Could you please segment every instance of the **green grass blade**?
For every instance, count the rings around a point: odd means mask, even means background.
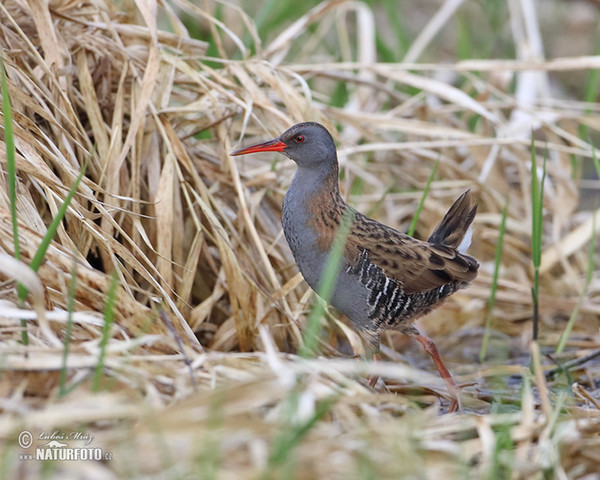
[[[14,255],[15,259],[20,260],[20,252],[16,195],[16,166],[14,137],[12,115],[12,108],[8,91],[3,58],[0,56],[0,69],[2,96],[2,109],[3,117],[4,137],[6,148],[7,178],[13,235]],[[27,327],[27,322],[21,319],[21,342],[25,345],[29,345]],[[24,288],[18,283],[17,288]]]
[[[0,57],[1,82],[2,90],[2,110],[3,116],[4,138],[6,147],[7,175],[13,232],[13,241],[14,243],[15,259],[20,260],[20,254],[17,215],[16,200],[16,167],[14,137],[12,115],[12,109],[7,86],[6,74],[2,58]]]
[[[209,411],[206,428],[202,435],[203,439],[197,454],[198,465],[201,472],[203,480],[217,480],[220,476],[222,458],[221,455],[222,429],[225,418],[223,408],[226,403],[226,391],[218,388],[210,398]]]
[[[277,0],[267,0],[258,10],[254,18],[254,22],[257,30],[259,33],[260,38],[265,38],[263,27],[266,26],[268,27],[273,25],[276,23],[280,23],[282,19],[280,19],[276,8],[278,3]]]
[[[67,320],[64,341],[63,353],[62,358],[62,362],[59,379],[59,397],[63,397],[68,393],[68,389],[66,388],[67,366],[67,362],[70,348],[70,344],[72,335],[74,306],[77,277],[77,264],[74,256],[74,264],[71,273],[71,277],[67,301]]]
[[[388,34],[393,32],[396,41],[392,48],[394,51],[395,55],[386,61],[397,62],[402,61],[402,54],[399,52],[406,52],[408,49],[413,39],[411,33],[409,33],[406,27],[406,21],[405,10],[406,6],[401,3],[394,0],[383,1],[387,18],[391,25],[391,32],[386,32],[381,36],[386,39],[391,38]]]
[[[503,250],[503,242],[506,225],[506,221],[509,201],[509,197],[507,195],[504,207],[503,207],[501,220],[499,228],[498,239],[496,246],[494,265],[494,270],[492,279],[490,296],[488,302],[488,308],[485,325],[485,329],[479,358],[480,362],[484,361],[487,354],[487,348],[489,340],[491,327],[492,314],[495,304],[499,273]]]
[[[593,157],[593,161],[596,171],[596,173],[598,177],[599,180],[600,178],[600,161],[597,156],[596,154],[596,150],[594,148],[592,151]]]
[[[536,155],[535,151],[533,131],[531,137],[531,188],[532,228],[531,239],[532,261],[534,269],[534,278],[532,290],[533,314],[533,341],[537,340],[539,332],[539,268],[541,264],[542,247],[543,213],[544,185],[546,174],[546,161],[547,157],[545,154],[542,169],[542,177],[538,180]]]
[[[366,213],[367,216],[370,217],[374,216],[377,211],[381,206],[383,204],[387,197],[392,191],[392,187],[388,186],[384,191],[381,196]]]
[[[318,334],[320,327],[320,321],[325,309],[324,302],[328,302],[332,295],[342,261],[343,250],[354,219],[355,211],[348,207],[344,213],[323,272],[319,289],[318,294],[323,301],[317,301],[314,306],[309,316],[303,337],[303,344],[299,351],[299,355],[305,358],[314,354],[318,340]]]
[[[600,87],[599,69],[590,69],[588,72],[586,81],[584,99],[585,102],[591,104],[595,103],[598,96],[598,90]],[[579,134],[581,139],[584,140],[588,138],[588,127],[584,124],[579,124]],[[600,55],[600,43],[598,40],[598,29],[596,32],[596,41],[593,43],[597,44],[593,55]],[[584,114],[589,115],[592,111],[591,106],[584,109]]]
[[[403,10],[403,5],[395,0],[374,1],[372,0],[367,2],[371,8],[380,9],[382,6],[385,10],[386,19],[390,26],[390,29],[377,29],[375,37],[377,55],[381,62],[401,62],[403,53],[407,51],[413,38],[407,32],[405,25],[405,18]]]
[[[48,248],[59,226],[65,215],[69,205],[75,194],[87,168],[87,162],[82,168],[77,178],[67,194],[64,201],[49,226],[46,233],[31,262],[30,267],[37,272],[43,261]]]
[[[462,60],[473,58],[472,49],[475,43],[472,38],[471,29],[471,23],[464,12],[459,12],[456,16],[456,34],[457,54],[459,59]]]
[[[440,161],[440,157],[439,155],[429,176],[424,190],[419,204],[408,231],[408,235],[413,236],[419,217],[430,189],[430,187],[434,177]]]
[[[104,324],[102,332],[102,337],[99,345],[100,349],[99,357],[95,369],[92,384],[92,391],[98,392],[100,389],[100,385],[104,369],[104,364],[107,346],[110,335],[111,327],[114,321],[114,312],[117,294],[117,288],[119,283],[117,273],[115,270],[111,276],[109,287],[106,297],[106,301],[104,315]]]
[[[284,464],[289,458],[292,453],[306,435],[317,423],[333,405],[338,400],[338,395],[332,395],[318,404],[313,415],[303,423],[291,427],[290,431],[285,431],[280,438],[275,440],[272,453],[269,459],[269,464],[268,471],[272,472],[274,467]],[[271,478],[272,476],[267,474],[262,478]]]
[[[493,446],[492,454],[488,471],[484,478],[487,480],[495,480],[501,478],[513,478],[515,447],[511,434],[512,425],[509,423],[497,425],[494,430],[494,435],[495,439]]]
[[[69,352],[72,333],[73,321],[73,315],[76,295],[77,275],[77,259],[75,253],[73,255],[73,266],[71,270],[71,278],[69,284],[69,288],[67,302],[67,318],[62,359],[62,364],[59,379],[59,397],[64,397],[68,392],[66,387],[67,369],[67,363]]]
[[[64,217],[67,209],[76,192],[79,185],[86,171],[87,162],[82,168],[77,178],[68,193],[64,201],[49,226],[30,264],[30,268],[36,272],[37,272],[43,262],[45,256],[48,248],[57,230],[60,223]],[[18,284],[17,289],[18,297],[20,302],[23,303],[27,296],[28,290],[24,285]],[[27,344],[24,340],[23,344]]]

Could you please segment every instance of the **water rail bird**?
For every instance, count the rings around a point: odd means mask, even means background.
[[[456,291],[469,285],[476,276],[479,265],[475,259],[465,253],[471,241],[472,225],[477,207],[472,205],[471,194],[468,189],[453,204],[427,241],[421,241],[367,217],[354,209],[345,202],[340,193],[338,179],[339,166],[334,141],[327,129],[318,123],[306,122],[294,125],[277,138],[231,152],[231,156],[270,151],[281,152],[297,164],[297,170],[285,196],[282,211],[283,231],[298,267],[309,286],[318,293],[325,265],[344,215],[350,215],[351,220],[336,281],[329,302],[338,310],[347,316],[361,335],[369,341],[374,352],[378,352],[381,333],[385,330],[394,330],[413,337],[420,342],[435,364],[453,399],[450,411],[461,407],[459,389],[445,365],[433,340],[420,333],[413,324],[416,319],[427,313]]]

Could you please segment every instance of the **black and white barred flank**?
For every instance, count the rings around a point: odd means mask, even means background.
[[[367,249],[363,249],[355,266],[349,266],[345,272],[359,276],[360,281],[369,291],[369,318],[374,321],[376,329],[382,326],[392,329],[397,327],[404,321],[425,313],[444,298],[458,290],[458,284],[450,283],[428,291],[409,294],[404,292],[401,281],[388,277],[380,267],[370,261]]]

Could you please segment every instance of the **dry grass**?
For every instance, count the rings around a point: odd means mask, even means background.
[[[213,10],[180,0],[156,7],[152,2],[69,1],[8,0],[0,4],[0,41],[14,113],[21,265],[0,256],[0,309],[1,473],[3,477],[65,476],[83,478],[201,477],[206,478],[341,478],[486,478],[589,478],[600,469],[598,374],[600,283],[595,276],[586,292],[566,352],[548,358],[557,341],[584,288],[594,212],[579,207],[580,180],[571,174],[572,164],[591,163],[593,144],[578,135],[584,126],[590,139],[599,139],[600,104],[563,100],[549,90],[549,72],[566,73],[600,68],[600,56],[544,59],[537,50],[537,30],[523,28],[527,9],[512,11],[518,60],[466,60],[442,65],[416,63],[438,29],[448,21],[452,2],[446,2],[400,63],[377,63],[373,12],[367,5],[341,1],[324,2],[261,47],[251,20],[239,7],[224,5],[225,24],[215,18]],[[302,343],[302,328],[314,297],[297,272],[281,231],[279,207],[295,167],[289,162],[263,155],[234,159],[226,154],[237,144],[273,137],[295,122],[316,120],[337,131],[344,192],[356,207],[384,222],[406,230],[436,158],[441,160],[416,233],[425,238],[456,196],[470,186],[480,201],[473,253],[481,262],[481,273],[471,288],[455,296],[419,325],[437,340],[459,382],[474,384],[465,389],[465,415],[438,415],[446,391],[427,360],[402,337],[387,337],[388,353],[390,362],[374,364],[344,357],[351,346],[360,351],[358,336],[332,314],[324,318],[319,359],[301,360],[295,354]],[[533,130],[539,157],[548,155],[541,281],[541,338],[531,343],[530,134]],[[18,460],[17,435],[21,432],[83,431],[95,436],[91,446],[113,453],[111,462],[44,462]],[[477,364],[502,209],[508,195],[510,201],[488,363]],[[25,274],[42,235],[87,159],[88,170],[37,276]],[[98,360],[108,284],[113,270],[120,280],[101,393],[91,392],[91,377]],[[4,142],[0,140],[0,253],[14,257]],[[69,394],[60,397],[59,384],[73,258],[78,260],[74,322],[68,359]],[[206,58],[207,43],[191,39],[179,17],[191,14],[212,33],[218,57]],[[391,392],[375,393],[363,381],[371,372],[385,377]],[[16,278],[31,287],[27,306],[18,310]],[[331,96],[342,82],[349,97],[343,108],[332,106]],[[570,374],[544,375],[545,371],[574,358]],[[27,319],[30,345],[21,344],[21,318]],[[255,55],[239,40],[245,36],[258,44]],[[336,41],[337,59],[322,46]]]

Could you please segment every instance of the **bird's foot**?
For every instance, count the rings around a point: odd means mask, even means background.
[[[454,397],[452,400],[448,409],[448,413],[462,412],[463,410],[462,406],[462,402],[460,390],[458,390],[458,391],[450,394]]]
[[[455,383],[451,376],[447,377],[441,376],[446,384],[449,393],[452,398],[448,411],[448,413],[461,412],[463,411],[462,404],[461,391],[461,387]]]

